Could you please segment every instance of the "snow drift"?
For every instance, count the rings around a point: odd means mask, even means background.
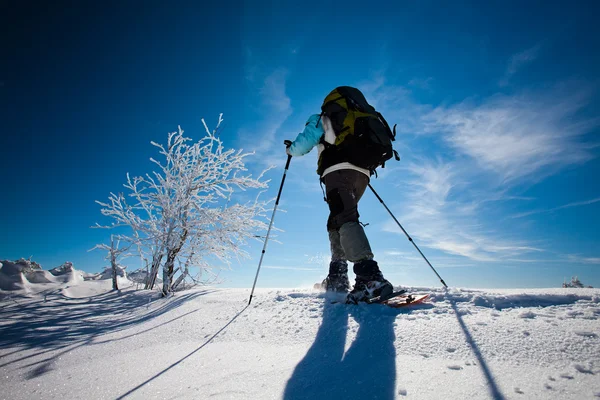
[[[2,260],[0,263],[0,289],[8,291],[25,289],[25,284],[26,280],[23,274],[23,265],[19,263],[14,263],[7,260]]]
[[[84,281],[84,276],[82,272],[75,269],[71,262],[68,261],[58,267],[54,268],[49,271],[58,281],[65,283],[72,283],[76,284]]]
[[[0,290],[10,291],[17,290],[27,290],[29,287],[29,283],[48,283],[55,282],[52,275],[47,271],[43,271],[40,265],[32,261],[24,259],[14,261],[4,260],[0,261]]]
[[[39,264],[30,260],[21,259],[16,261],[0,260],[0,299],[8,296],[12,297],[22,295],[33,296],[37,294],[60,293],[67,296],[74,297],[85,296],[87,292],[99,293],[110,289],[110,281],[112,277],[112,272],[109,267],[101,273],[93,274],[78,270],[68,261],[57,267],[50,270],[43,270]],[[127,277],[123,267],[118,272],[118,280],[120,287],[129,287],[132,283]],[[94,281],[99,282],[79,289],[76,288],[87,281]]]

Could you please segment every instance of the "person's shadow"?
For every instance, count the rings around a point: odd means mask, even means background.
[[[283,397],[285,400],[326,398],[331,399],[394,399],[396,374],[395,360],[394,333],[393,324],[398,311],[381,306],[333,304],[325,298],[322,323],[318,331],[314,342],[306,355],[296,367],[286,386]],[[358,331],[349,349],[345,352],[347,330],[349,325],[349,315],[359,324]]]

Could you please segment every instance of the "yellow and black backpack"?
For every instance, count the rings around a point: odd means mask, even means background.
[[[334,144],[327,143],[322,137],[321,142],[325,147],[319,159],[317,172],[320,176],[330,166],[343,162],[347,162],[375,173],[376,167],[384,167],[386,161],[395,156],[396,161],[400,159],[397,152],[393,149],[392,144],[396,135],[396,126],[391,130],[387,122],[379,112],[367,102],[363,94],[358,89],[347,86],[341,86],[333,90],[325,99],[323,103],[321,116],[326,115],[329,119],[336,136]]]

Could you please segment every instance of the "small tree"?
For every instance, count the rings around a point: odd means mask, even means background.
[[[588,288],[592,288],[592,286],[586,286],[581,282],[577,276],[573,276],[571,279],[571,282],[568,283],[564,281],[562,287],[565,288],[583,288],[587,287]]]
[[[169,134],[166,146],[152,142],[165,161],[150,160],[158,167],[158,171],[132,178],[127,173],[127,183],[123,186],[129,191],[128,195],[111,193],[107,203],[99,202],[102,214],[115,220],[111,226],[96,226],[105,228],[126,227],[131,230],[131,234],[119,236],[138,248],[143,260],[152,260],[147,288],[154,286],[160,266],[163,270],[163,296],[173,290],[173,278],[179,272],[185,277],[189,275],[189,267],[196,267],[209,270],[213,267],[207,262],[207,256],[213,256],[228,264],[232,257],[244,257],[248,255],[242,248],[256,231],[266,229],[266,202],[259,201],[258,196],[252,201],[242,204],[231,204],[234,190],[266,189],[269,182],[262,179],[265,171],[256,178],[246,172],[244,158],[251,154],[231,149],[226,150],[217,134],[218,129],[223,120],[221,113],[216,129],[211,132],[202,120],[207,135],[196,142],[183,135],[184,131],[179,126],[178,131]]]
[[[92,250],[97,249],[106,250],[108,253],[105,259],[109,260],[111,265],[112,287],[113,290],[119,290],[118,285],[117,276],[118,278],[118,268],[126,269],[119,264],[119,260],[128,257],[132,254],[125,254],[129,250],[129,246],[122,248],[120,246],[120,239],[115,237],[114,235],[111,235],[111,242],[110,246],[105,244],[96,245]]]

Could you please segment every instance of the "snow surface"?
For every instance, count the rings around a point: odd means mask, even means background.
[[[0,355],[1,399],[401,399],[600,399],[600,289],[529,289],[491,290],[410,288],[416,293],[433,293],[428,303],[398,310],[381,305],[359,305],[331,304],[332,298],[310,289],[257,289],[252,304],[248,307],[249,290],[204,287],[161,298],[157,292],[137,291],[124,280],[119,283],[125,288],[118,292],[110,291],[111,280],[71,280],[63,282],[30,284],[20,291],[0,292]]]

